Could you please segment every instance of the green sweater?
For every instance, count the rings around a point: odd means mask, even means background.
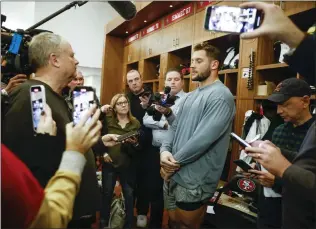
[[[124,143],[126,144],[119,144],[113,147],[109,147],[108,149],[108,153],[112,160],[112,165],[116,168],[128,168],[131,163],[133,156],[137,153],[138,149],[139,148],[135,147],[128,143]],[[125,128],[123,128],[118,124],[118,120],[115,118],[111,116],[107,116],[108,133],[111,134],[115,134],[122,135],[129,132],[137,130],[140,128],[140,124],[138,120],[136,119],[132,120],[128,123],[126,124]]]

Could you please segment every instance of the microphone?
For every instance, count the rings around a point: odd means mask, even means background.
[[[160,101],[161,99],[161,94],[158,92],[157,91],[154,95],[154,100],[156,101]]]
[[[108,1],[108,2],[120,15],[121,16],[126,20],[130,20],[134,18],[135,17],[137,13],[136,6],[130,1]]]
[[[167,86],[164,88],[164,94],[169,94],[171,90],[171,87]]]

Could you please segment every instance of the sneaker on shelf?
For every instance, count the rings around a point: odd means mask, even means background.
[[[137,227],[145,228],[147,225],[147,216],[145,215],[138,215],[137,218]]]

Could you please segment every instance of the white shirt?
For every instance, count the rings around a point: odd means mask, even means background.
[[[174,119],[174,116],[166,118],[163,114],[160,121],[157,121],[153,120],[153,117],[148,115],[147,112],[146,112],[143,118],[143,124],[147,127],[152,129],[153,138],[152,143],[152,145],[156,147],[160,147],[164,138],[166,135],[167,131],[164,127],[166,123],[168,123],[168,127]],[[174,115],[176,115],[178,111],[179,105],[179,103],[186,93],[182,90],[175,95],[180,98],[176,99],[175,104],[171,108]]]

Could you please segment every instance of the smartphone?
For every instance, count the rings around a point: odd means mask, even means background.
[[[231,33],[236,33],[238,34],[252,31],[260,26],[262,12],[254,8],[245,8],[226,6],[214,6],[209,6],[206,11],[205,21],[204,25],[204,29],[210,31],[226,32]]]
[[[138,136],[140,134],[139,131],[132,131],[128,133],[122,135],[117,138],[117,142],[121,142],[125,140],[134,136]]]
[[[240,160],[234,160],[233,162],[244,171],[247,172],[249,172],[247,171],[253,169],[250,165],[243,160],[239,159]]]
[[[247,147],[251,147],[251,145],[244,140],[234,133],[233,132],[229,135],[231,135],[231,137],[238,141],[238,143],[242,146],[246,148]]]
[[[93,88],[92,87],[82,86],[79,86],[75,87],[72,93],[73,97],[73,121],[75,126],[80,120],[83,115],[92,105],[96,103],[95,98],[95,92]]]
[[[45,87],[42,85],[33,85],[35,86],[31,86],[30,91],[31,104],[32,116],[33,124],[33,128],[36,133],[38,125],[41,115],[42,111],[44,110],[44,106],[46,103],[46,98]]]

